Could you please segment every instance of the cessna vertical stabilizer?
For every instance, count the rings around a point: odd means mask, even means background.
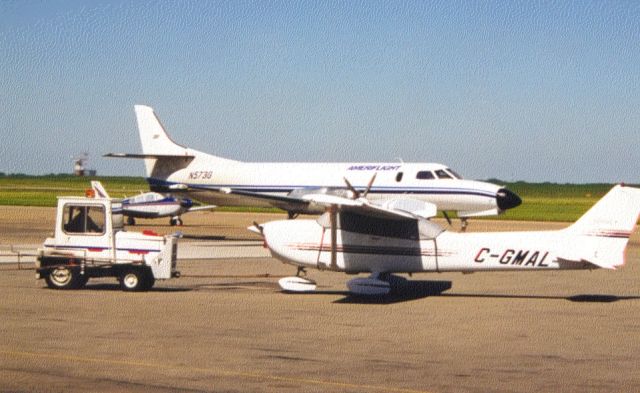
[[[488,183],[461,179],[455,172],[441,164],[427,163],[254,163],[235,161],[200,152],[173,142],[169,137],[152,109],[148,106],[136,105],[135,110],[142,147],[142,154],[107,154],[108,157],[141,158],[145,160],[147,179],[153,192],[187,193],[195,199],[220,206],[247,206],[276,207],[287,211],[291,217],[301,213],[322,213],[325,209],[304,197],[310,194],[321,194],[350,197],[368,188],[370,200],[393,196],[399,199],[409,199],[427,202],[440,211],[454,211],[462,218],[497,214],[519,205],[521,201],[517,195],[503,187]],[[366,187],[375,179],[373,187]]]
[[[625,248],[638,220],[640,212],[640,189],[618,185],[610,191],[574,224],[563,230],[551,231],[488,233],[462,233],[448,232],[428,219],[423,207],[416,206],[400,208],[372,202],[363,198],[349,199],[334,197],[330,199],[323,195],[307,196],[328,210],[317,220],[285,220],[253,225],[249,229],[262,235],[273,256],[287,263],[298,266],[298,274],[308,268],[337,271],[354,274],[364,272],[374,273],[368,278],[356,278],[348,283],[349,290],[359,294],[386,294],[391,290],[390,273],[502,271],[536,271],[578,269],[615,269],[624,264]],[[299,275],[280,280],[281,287],[288,291],[310,291],[315,289],[315,282]]]

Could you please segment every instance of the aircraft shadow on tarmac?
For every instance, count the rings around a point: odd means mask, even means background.
[[[640,296],[624,296],[595,294],[587,294],[568,296],[538,295],[514,295],[492,294],[465,294],[448,293],[444,294],[439,294],[439,296],[448,297],[477,298],[520,299],[543,300],[567,300],[573,302],[602,303],[610,303],[625,300],[640,300]]]
[[[410,280],[406,280],[393,286],[392,292],[385,296],[365,296],[352,294],[346,291],[342,292],[324,292],[332,295],[343,293],[345,297],[333,302],[340,304],[390,304],[416,300],[432,296],[438,296],[452,287],[452,281],[446,281]],[[317,291],[314,293],[323,293]]]
[[[315,293],[335,295],[338,294],[345,294],[344,298],[334,301],[334,303],[347,304],[390,304],[421,299],[433,296],[469,298],[506,299],[554,300],[565,300],[573,302],[598,303],[611,303],[626,300],[640,300],[640,296],[622,296],[603,294],[585,294],[569,296],[539,295],[523,295],[460,293],[443,293],[452,287],[452,281],[426,281],[409,280],[396,286],[392,292],[386,296],[360,296],[352,294],[346,291],[316,291]]]

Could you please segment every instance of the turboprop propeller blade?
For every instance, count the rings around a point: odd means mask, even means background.
[[[343,178],[349,190],[351,191],[352,195],[352,199],[366,198],[366,197],[370,191],[375,180],[377,173],[378,172],[374,173],[367,186],[363,193],[361,193],[355,189],[346,177]]]
[[[377,172],[375,172],[369,182],[362,196],[363,198],[367,198],[366,197],[370,191],[377,175]]]

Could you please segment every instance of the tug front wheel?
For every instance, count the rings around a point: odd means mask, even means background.
[[[119,278],[120,286],[123,291],[127,291],[131,292],[136,291],[145,291],[150,289],[154,284],[155,280],[150,270],[146,269],[135,268],[131,268],[126,270],[122,272]]]

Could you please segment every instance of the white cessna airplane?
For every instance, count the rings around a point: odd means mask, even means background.
[[[214,209],[216,206],[212,205],[204,206],[194,206],[194,202],[187,198],[177,198],[170,195],[167,196],[156,192],[146,192],[130,198],[126,198],[122,200],[122,207],[123,213],[127,218],[127,225],[135,225],[135,218],[153,218],[170,217],[170,226],[183,225],[182,214],[197,211]],[[91,181],[92,188],[96,195],[102,198],[109,198],[109,195],[102,185],[100,181]]]
[[[283,220],[254,225],[249,229],[262,235],[274,258],[298,267],[298,275],[281,279],[280,286],[286,291],[303,292],[316,290],[315,282],[301,276],[305,268],[336,271],[354,274],[365,272],[373,273],[369,278],[355,278],[346,284],[353,294],[382,295],[391,291],[391,273],[502,271],[536,271],[578,269],[615,269],[624,264],[625,247],[640,215],[640,189],[619,185],[611,190],[574,224],[563,230],[550,231],[489,233],[450,233],[429,220],[435,213],[419,201],[388,201],[384,204],[376,204],[364,198],[349,199],[326,195],[306,195],[308,199],[328,209],[318,220]]]
[[[135,110],[143,154],[109,153],[107,157],[137,158],[145,160],[147,179],[152,191],[178,193],[185,193],[200,201],[221,206],[243,206],[276,207],[287,211],[291,218],[301,213],[310,214],[321,214],[324,210],[304,198],[305,194],[320,194],[346,196],[350,192],[344,184],[344,179],[357,190],[365,189],[373,174],[377,174],[376,186],[368,187],[369,198],[373,200],[391,195],[409,195],[413,198],[434,204],[439,212],[455,211],[465,224],[468,217],[495,215],[521,204],[521,199],[514,193],[503,187],[488,183],[461,179],[455,172],[441,164],[425,163],[257,163],[235,161],[211,155],[176,144],[169,137],[151,107],[136,104]]]

